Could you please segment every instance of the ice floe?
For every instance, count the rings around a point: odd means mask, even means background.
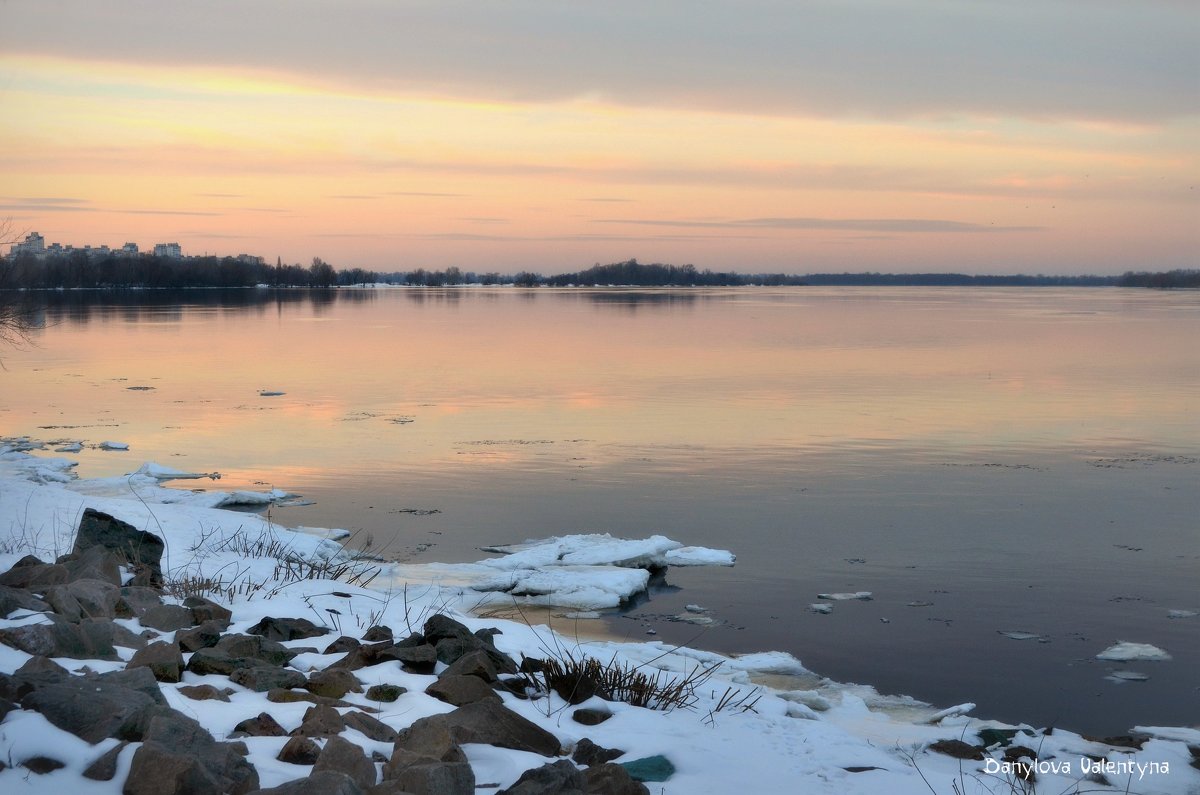
[[[129,451],[129,444],[124,442],[109,440],[111,441],[102,441],[96,447],[101,450],[112,451]]]
[[[865,591],[853,592],[823,593],[816,594],[818,599],[834,601],[868,601],[873,599],[873,592]]]
[[[1150,644],[1121,641],[1096,655],[1096,659],[1111,661],[1166,661],[1172,659],[1171,655],[1164,650]]]

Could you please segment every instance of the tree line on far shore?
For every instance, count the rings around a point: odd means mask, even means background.
[[[110,254],[99,256],[79,251],[38,257],[25,254],[0,258],[0,289],[146,288],[150,289],[271,286],[324,288],[383,283],[413,286],[438,287],[468,284],[523,286],[647,286],[651,287],[772,286],[1114,286],[1164,288],[1200,288],[1200,269],[1157,272],[1128,272],[1120,276],[972,275],[953,273],[878,273],[748,274],[701,270],[692,265],[642,264],[635,259],[549,276],[526,270],[513,274],[464,272],[456,266],[440,270],[419,269],[384,273],[360,268],[338,269],[317,257],[307,266],[283,263],[279,258],[273,266],[255,257],[167,257],[144,254],[133,256]]]

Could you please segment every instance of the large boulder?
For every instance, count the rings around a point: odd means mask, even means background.
[[[146,644],[146,640],[109,620],[97,620],[85,619],[78,623],[73,623],[58,616],[52,616],[50,623],[36,624],[0,629],[0,643],[36,656],[115,660],[119,659],[114,646],[119,645],[129,648],[140,648]]]
[[[500,697],[482,678],[474,676],[443,676],[426,688],[425,693],[454,706],[460,706],[486,700],[502,701]]]
[[[165,632],[173,632],[191,627],[195,624],[194,615],[192,610],[184,606],[171,604],[160,604],[147,608],[138,618],[141,625]]]
[[[559,760],[534,769],[526,770],[511,787],[498,791],[495,795],[586,795],[587,781],[586,775],[567,760]]]
[[[148,667],[158,682],[177,683],[181,681],[184,664],[183,658],[178,644],[160,641],[152,643],[137,651],[127,664],[127,668]]]
[[[231,681],[256,692],[265,692],[278,688],[288,689],[303,686],[306,680],[303,674],[292,669],[275,666],[256,665],[252,667],[241,668],[232,672],[229,676]]]
[[[428,725],[443,727],[456,744],[478,743],[516,750],[527,751],[549,757],[557,756],[561,749],[561,744],[557,737],[495,701],[487,700],[462,706],[451,712],[423,718],[414,722],[408,731],[422,730]],[[405,746],[405,733],[396,742],[397,747]]]
[[[375,765],[367,756],[363,749],[338,736],[333,736],[328,739],[317,760],[313,770],[314,774],[329,770],[349,775],[359,787],[365,789],[376,784],[377,773]]]
[[[92,547],[99,546],[108,549],[138,573],[135,577],[137,583],[159,588],[162,584],[161,558],[165,548],[164,542],[156,535],[140,530],[125,522],[88,507],[84,512],[78,528],[73,553],[80,554]]]
[[[324,770],[306,777],[292,780],[278,786],[256,791],[251,795],[363,795],[364,791],[351,777],[338,771]]]
[[[119,677],[109,673],[91,677],[61,676],[57,681],[41,682],[23,696],[20,701],[22,708],[39,712],[52,724],[93,744],[106,738],[135,739],[141,734],[154,708],[165,708],[166,703],[148,669],[134,669],[142,672]],[[144,677],[149,683],[139,680]]]
[[[0,585],[30,591],[41,592],[54,585],[64,584],[69,580],[70,572],[65,566],[57,564],[48,564],[30,554],[18,560],[8,571],[0,573]]]
[[[279,643],[254,635],[230,634],[222,636],[214,648],[232,657],[239,658],[252,658],[266,664],[282,666],[287,664],[295,654]]]
[[[329,628],[319,626],[304,618],[283,618],[265,617],[257,623],[245,631],[249,634],[257,635],[273,641],[288,641],[322,636],[329,633]]]
[[[5,618],[15,611],[20,610],[31,612],[47,612],[51,610],[50,606],[24,589],[0,585],[0,619]]]
[[[52,586],[45,591],[44,600],[58,614],[69,621],[78,622],[86,618],[111,619],[116,617],[121,599],[120,590],[116,584],[95,579],[79,579],[60,585]]]
[[[88,579],[94,579],[121,586],[120,568],[121,560],[110,550],[99,545],[84,550],[59,557],[55,562],[67,568],[69,581]]]
[[[122,791],[124,795],[205,795],[218,792],[233,795],[244,795],[259,788],[258,773],[245,758],[245,746],[239,743],[219,743],[197,722],[179,712],[173,712],[152,718],[141,747],[135,752],[127,779]]]
[[[358,679],[348,670],[337,668],[329,668],[310,675],[304,687],[314,694],[332,698],[341,698],[349,692],[362,692],[362,686]]]

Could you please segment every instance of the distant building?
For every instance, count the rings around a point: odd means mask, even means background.
[[[264,257],[253,255],[243,253],[236,256],[236,260],[241,263],[249,265],[255,265],[260,266],[264,264]]]
[[[123,256],[135,256],[139,253],[139,249],[136,243],[131,242],[127,242],[117,253]]]
[[[171,258],[176,259],[182,259],[182,254],[180,244],[176,243],[161,243],[155,245],[153,251],[154,256]]]
[[[39,258],[45,255],[45,240],[43,236],[35,232],[30,232],[22,242],[14,244],[10,250],[10,255],[15,256],[22,254],[30,254]]]

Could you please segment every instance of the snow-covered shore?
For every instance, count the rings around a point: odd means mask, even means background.
[[[732,565],[732,554],[690,547],[660,536],[633,540],[596,536],[569,536],[492,549],[501,555],[470,564],[397,565],[348,559],[336,530],[289,530],[256,515],[219,507],[287,499],[286,493],[194,492],[164,485],[187,474],[148,464],[128,477],[82,480],[72,476],[73,461],[0,440],[0,573],[30,554],[50,563],[71,550],[80,517],[90,507],[163,539],[162,574],[176,588],[162,601],[178,604],[184,583],[232,610],[228,633],[246,632],[265,618],[303,618],[330,629],[328,638],[285,640],[282,645],[300,651],[287,665],[304,676],[328,669],[345,654],[324,651],[339,634],[361,641],[372,626],[387,626],[400,638],[436,614],[448,615],[473,631],[495,629],[494,648],[513,659],[587,657],[671,679],[717,666],[686,708],[654,710],[596,697],[572,706],[553,693],[527,698],[498,690],[503,706],[553,734],[566,752],[579,747],[583,739],[624,751],[616,763],[662,756],[675,770],[651,791],[673,793],[779,792],[896,793],[1023,791],[1013,746],[1030,748],[1041,792],[1200,793],[1200,774],[1189,746],[1200,746],[1200,729],[1138,727],[1135,747],[1116,747],[1059,729],[1010,726],[969,717],[970,705],[942,709],[822,679],[788,654],[768,652],[734,658],[656,643],[582,642],[544,626],[477,616],[472,611],[525,599],[585,611],[613,606],[646,587],[647,568],[668,565]],[[139,743],[131,743],[117,754],[115,775],[105,782],[83,777],[83,771],[119,743],[111,737],[92,743],[64,730],[35,710],[13,708],[0,721],[0,792],[121,792]],[[289,733],[302,725],[309,702],[278,703],[257,691],[212,674],[183,673],[179,683],[159,682],[167,705],[195,719],[220,742],[241,722],[267,712]],[[453,711],[453,706],[428,693],[446,666],[418,674],[393,661],[354,671],[363,686],[393,684],[408,690],[394,702],[381,703],[350,691],[339,710],[377,709],[373,716],[399,732],[420,719]],[[470,742],[462,747],[482,794],[510,788],[525,771],[553,761],[539,754]],[[264,790],[307,775],[313,768],[278,760],[288,736],[244,737],[247,756]],[[54,658],[71,673],[121,671],[136,651],[117,645],[117,659]],[[50,622],[45,612],[18,608],[0,617],[0,630]],[[340,736],[386,759],[394,746],[349,727]],[[34,656],[11,645],[0,645],[0,674],[12,675]],[[118,618],[114,622],[149,639],[171,643],[176,632],[152,629],[138,618]],[[208,684],[229,689],[228,700],[193,700],[180,689]],[[981,759],[962,760],[938,751],[959,748],[946,740],[988,748]],[[579,708],[595,708],[612,714],[599,725],[583,725],[570,717]],[[295,578],[297,564],[310,566],[303,573],[364,574],[358,581]],[[21,763],[40,756],[57,760],[65,766],[39,775]]]

